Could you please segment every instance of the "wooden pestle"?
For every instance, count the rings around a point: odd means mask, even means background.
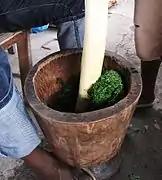
[[[78,99],[76,107],[76,112],[82,112],[87,109],[86,108],[88,103],[88,94],[87,92],[91,86],[91,85],[95,83],[101,75],[103,64],[105,51],[106,43],[107,32],[108,18],[108,8],[109,0],[85,0],[85,30],[84,41],[84,45],[81,64],[81,71],[80,82]]]

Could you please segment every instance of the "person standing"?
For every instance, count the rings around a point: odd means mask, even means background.
[[[161,12],[162,6],[162,1],[160,0],[135,0],[135,16],[134,14],[135,20],[135,41],[137,54],[138,56],[141,60],[141,72],[143,83],[143,89],[141,97],[139,103],[138,107],[150,107],[152,106],[155,99],[155,95],[154,93],[156,81],[161,62],[162,52],[162,10]]]
[[[31,122],[31,120],[25,109],[22,99],[13,82],[12,72],[8,60],[6,53],[0,47],[0,157],[10,157],[18,159],[23,159],[30,168],[39,175],[40,179],[47,180],[73,180],[73,174],[67,166],[50,155],[50,154],[39,148],[39,145],[41,141],[38,135],[35,127]],[[84,0],[20,0],[0,0],[0,33],[9,32],[13,32],[30,28],[36,26],[41,26],[52,22],[58,27],[58,39],[61,50],[76,48],[83,48],[84,26]]]

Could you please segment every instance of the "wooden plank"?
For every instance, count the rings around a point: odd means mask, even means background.
[[[24,32],[22,31],[23,32],[9,33],[5,33],[1,34],[0,39],[0,46],[5,49],[9,49],[12,45],[17,44],[18,41],[24,38]]]

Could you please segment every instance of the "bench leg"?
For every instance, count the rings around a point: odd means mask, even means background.
[[[27,31],[23,31],[25,32],[22,32],[22,38],[18,41],[17,46],[19,60],[19,64],[20,74],[21,82],[23,94],[24,96],[24,86],[26,77],[29,71],[32,66],[31,54],[30,50],[31,52],[30,45],[30,37],[28,32]]]

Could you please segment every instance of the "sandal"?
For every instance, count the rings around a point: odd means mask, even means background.
[[[153,95],[149,97],[150,96],[146,96],[142,94],[140,98],[138,103],[137,108],[151,108],[153,105],[155,100],[155,96]]]
[[[153,107],[154,101],[154,100],[149,101],[145,101],[141,99],[140,99],[137,105],[137,108],[149,108]]]

